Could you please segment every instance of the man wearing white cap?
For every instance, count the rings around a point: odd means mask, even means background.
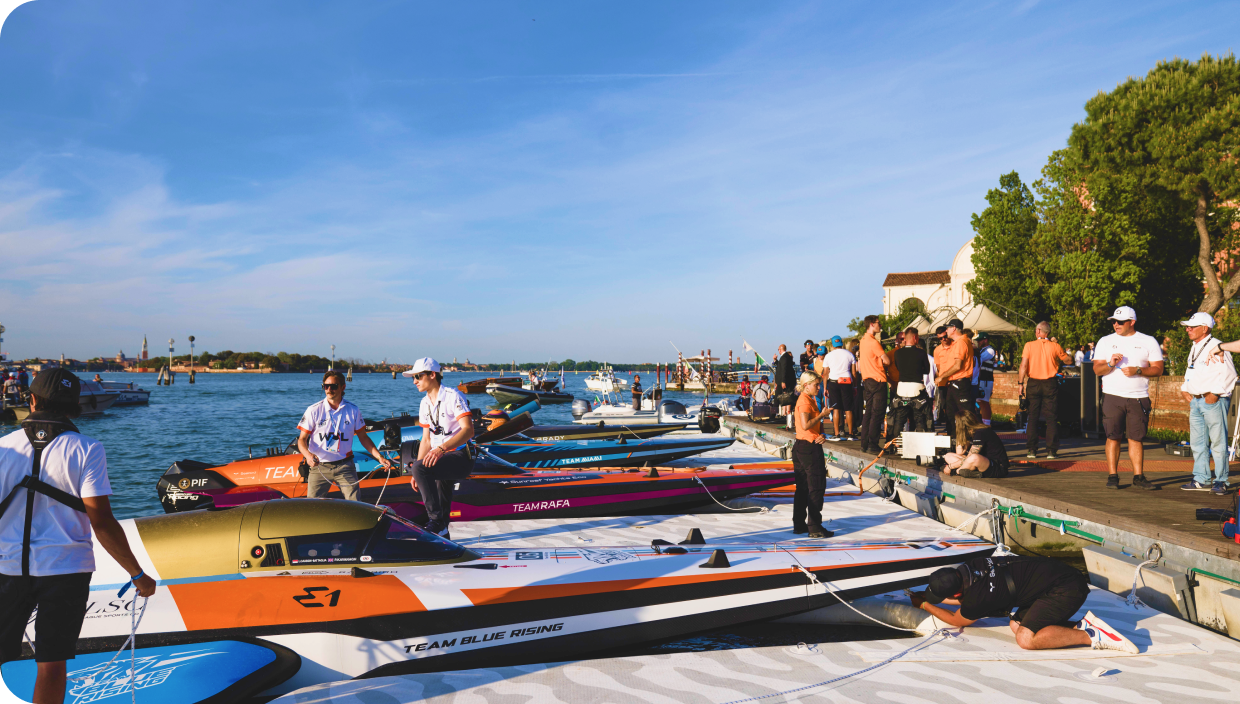
[[[1211,335],[1214,319],[1208,313],[1198,312],[1182,323],[1192,343],[1188,355],[1187,366],[1181,391],[1189,405],[1190,440],[1194,458],[1193,480],[1181,487],[1185,490],[1211,491],[1219,495],[1226,494],[1228,487],[1228,454],[1226,423],[1231,394],[1237,380],[1237,374],[1230,353],[1220,349],[1221,342]],[[1214,460],[1214,477],[1211,483],[1210,457]]]
[[[419,359],[410,370],[402,374],[413,378],[418,390],[426,394],[420,403],[418,424],[423,428],[423,438],[419,444],[417,460],[412,463],[412,471],[428,515],[427,530],[448,538],[452,497],[455,483],[469,476],[473,469],[474,461],[468,450],[467,443],[475,432],[467,399],[457,389],[443,386],[440,363],[430,357]]]
[[[1102,409],[1104,430],[1106,434],[1106,452],[1109,474],[1106,487],[1119,489],[1118,470],[1121,439],[1126,436],[1134,474],[1132,485],[1149,490],[1157,488],[1143,476],[1143,441],[1146,434],[1151,404],[1149,397],[1149,378],[1163,375],[1164,366],[1163,355],[1157,339],[1135,331],[1136,313],[1130,306],[1118,307],[1109,319],[1115,332],[1097,342],[1093,371],[1102,378]]]

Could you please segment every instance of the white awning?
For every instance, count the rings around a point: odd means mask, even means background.
[[[999,333],[1019,333],[1024,329],[1010,323],[982,304],[975,304],[963,309],[948,307],[938,308],[930,313],[930,319],[925,315],[919,315],[910,325],[918,330],[920,335],[930,335],[940,326],[946,325],[951,319],[958,318],[963,322],[965,328],[971,329],[976,332]]]

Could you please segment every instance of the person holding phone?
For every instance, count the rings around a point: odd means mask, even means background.
[[[1157,489],[1144,476],[1142,441],[1146,435],[1151,407],[1149,395],[1149,377],[1162,376],[1164,369],[1164,358],[1160,345],[1154,337],[1136,332],[1136,313],[1130,306],[1117,307],[1109,320],[1116,332],[1099,340],[1096,347],[1096,356],[1092,363],[1094,372],[1102,378],[1102,409],[1108,468],[1107,488],[1119,489],[1118,469],[1121,440],[1126,437],[1130,456],[1134,469],[1133,486],[1148,490]]]
[[[798,398],[795,410],[796,439],[792,449],[795,484],[793,515],[793,532],[797,534],[807,533],[812,538],[828,538],[833,534],[823,529],[821,513],[825,494],[826,465],[822,446],[825,440],[822,431],[822,422],[828,415],[830,411],[820,410],[816,400],[821,382],[820,377],[812,371],[804,371],[797,384]]]

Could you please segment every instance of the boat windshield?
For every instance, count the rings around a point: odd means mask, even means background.
[[[445,560],[460,556],[466,548],[427,531],[397,516],[389,514],[381,519],[364,551],[364,556],[369,557],[365,562],[380,563],[398,563]]]

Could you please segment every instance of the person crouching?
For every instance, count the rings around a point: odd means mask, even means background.
[[[831,537],[832,533],[823,529],[821,513],[825,494],[826,470],[822,445],[824,441],[821,424],[830,412],[819,410],[816,399],[822,379],[812,371],[804,371],[796,387],[799,396],[795,409],[796,440],[792,450],[795,486],[793,517],[793,534],[807,533],[812,538],[822,538]]]
[[[427,530],[448,539],[452,497],[455,483],[468,477],[473,470],[474,460],[468,450],[468,441],[473,437],[474,428],[467,399],[457,389],[443,386],[441,368],[437,361],[429,357],[418,360],[404,375],[412,377],[419,391],[425,394],[419,406],[419,424],[423,429],[423,437],[418,448],[418,455],[411,468],[428,516]]]
[[[958,410],[955,419],[957,451],[944,456],[947,473],[969,478],[995,478],[1007,476],[1009,462],[1006,450],[996,432],[984,422],[977,411],[970,407]]]

